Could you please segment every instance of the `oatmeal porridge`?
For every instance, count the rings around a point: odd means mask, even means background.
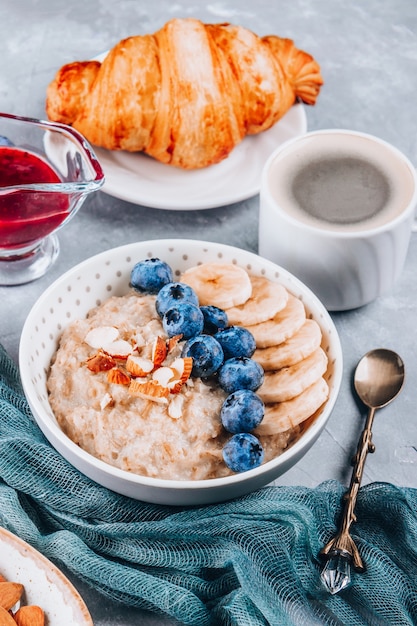
[[[158,295],[139,291],[132,287],[125,296],[112,297],[91,311],[86,318],[71,323],[63,332],[48,375],[49,402],[60,426],[67,435],[84,450],[107,463],[129,472],[162,479],[197,480],[226,476],[234,472],[224,461],[223,451],[232,434],[225,429],[220,417],[224,403],[231,393],[227,386],[219,386],[220,374],[196,376],[192,368],[197,366],[197,360],[184,354],[185,337],[167,330],[166,317],[158,308]],[[320,347],[320,329],[313,320],[306,319],[303,304],[277,285],[269,290],[267,279],[248,276],[249,284],[244,303],[227,306],[228,326],[242,326],[242,320],[256,343],[250,361],[263,371],[256,393],[265,405],[264,417],[252,432],[259,440],[265,462],[280,454],[299,436],[303,422],[312,416],[327,398],[328,390],[324,377],[328,361]],[[180,280],[197,292],[200,303],[206,299],[192,273],[185,272]],[[215,302],[214,294],[210,294],[210,301]]]

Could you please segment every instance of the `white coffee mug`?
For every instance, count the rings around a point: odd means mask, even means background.
[[[301,279],[321,300],[329,311],[347,310],[363,306],[392,289],[404,266],[412,230],[417,199],[417,176],[413,165],[398,149],[381,139],[364,133],[346,130],[333,129],[310,132],[285,143],[275,150],[264,166],[261,182],[259,228],[259,254],[277,263]]]

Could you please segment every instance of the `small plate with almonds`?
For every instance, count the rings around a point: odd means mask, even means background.
[[[284,269],[251,252],[226,245],[195,240],[171,239],[139,242],[106,251],[87,260],[67,272],[43,293],[27,317],[22,333],[19,360],[23,388],[38,425],[53,446],[80,471],[98,483],[114,491],[136,499],[162,504],[191,505],[218,502],[242,495],[274,481],[302,458],[324,429],[336,402],[342,378],[342,353],[338,333],[325,307],[305,285]],[[248,375],[249,387],[257,377],[256,394],[265,404],[262,422],[250,428],[238,443],[223,422],[223,405],[233,392],[229,378],[234,359],[223,356],[215,373],[196,375],[198,357],[185,351],[187,327],[176,331],[176,314],[168,319],[173,328],[166,328],[168,312],[158,315],[155,295],[138,293],[134,288],[132,270],[138,262],[159,258],[172,269],[170,282],[188,285],[198,296],[199,305],[225,309],[229,327],[245,327],[257,345],[238,365],[239,377]],[[259,452],[259,464],[236,468],[226,453],[231,445],[250,445],[249,461]],[[187,326],[193,318],[185,316]]]
[[[54,564],[28,544],[12,533],[0,527],[0,623],[5,626],[73,626],[93,626],[93,622],[85,603],[72,584]]]

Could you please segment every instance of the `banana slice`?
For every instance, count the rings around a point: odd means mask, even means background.
[[[293,365],[299,362],[314,352],[321,344],[322,335],[320,327],[318,323],[311,319],[307,319],[302,327],[291,337],[279,345],[266,348],[261,348],[256,350],[252,357],[256,361],[267,371],[276,370]]]
[[[222,309],[227,309],[244,304],[251,297],[252,291],[252,285],[248,273],[242,268],[233,264],[211,263],[206,263],[188,269],[181,275],[181,281],[187,284],[194,289],[198,296],[200,305],[211,305],[216,306]]]
[[[229,324],[245,326],[257,324],[271,319],[280,311],[285,308],[288,301],[288,293],[285,287],[264,277],[251,277],[252,289],[252,294],[248,301],[243,305],[237,306],[227,310]]]
[[[255,429],[254,434],[261,436],[269,436],[284,432],[298,425],[313,415],[322,405],[327,399],[330,391],[325,379],[321,378],[306,389],[299,395],[287,401],[280,403],[266,405],[264,417],[260,425]]]
[[[302,326],[306,319],[305,309],[303,303],[289,292],[287,305],[283,310],[278,312],[273,319],[254,325],[247,325],[246,328],[251,332],[255,339],[258,348],[265,348],[279,345],[295,334]]]
[[[265,403],[284,402],[297,396],[319,379],[326,372],[328,360],[326,355],[322,348],[319,348],[305,359],[300,362],[288,367],[283,368],[275,372],[266,372],[263,383],[257,391],[257,393]]]

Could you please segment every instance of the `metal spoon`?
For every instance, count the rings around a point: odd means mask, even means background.
[[[375,349],[364,355],[357,365],[354,377],[354,387],[360,399],[369,409],[367,419],[359,440],[357,449],[353,462],[354,467],[348,492],[344,495],[345,505],[341,527],[338,533],[319,553],[327,559],[321,577],[325,585],[332,594],[337,593],[350,584],[351,580],[350,569],[351,562],[357,571],[364,571],[365,568],[356,546],[349,532],[352,522],[356,521],[354,510],[368,452],[372,453],[376,450],[372,440],[372,425],[375,411],[389,404],[399,393],[403,385],[405,374],[403,361],[395,352],[385,349]]]
[[[366,406],[370,409],[368,418],[374,414],[375,410],[385,406],[397,397],[403,385],[405,374],[403,361],[395,352],[385,349],[376,349],[369,352],[360,360],[355,371],[354,382],[355,389],[359,397]]]

